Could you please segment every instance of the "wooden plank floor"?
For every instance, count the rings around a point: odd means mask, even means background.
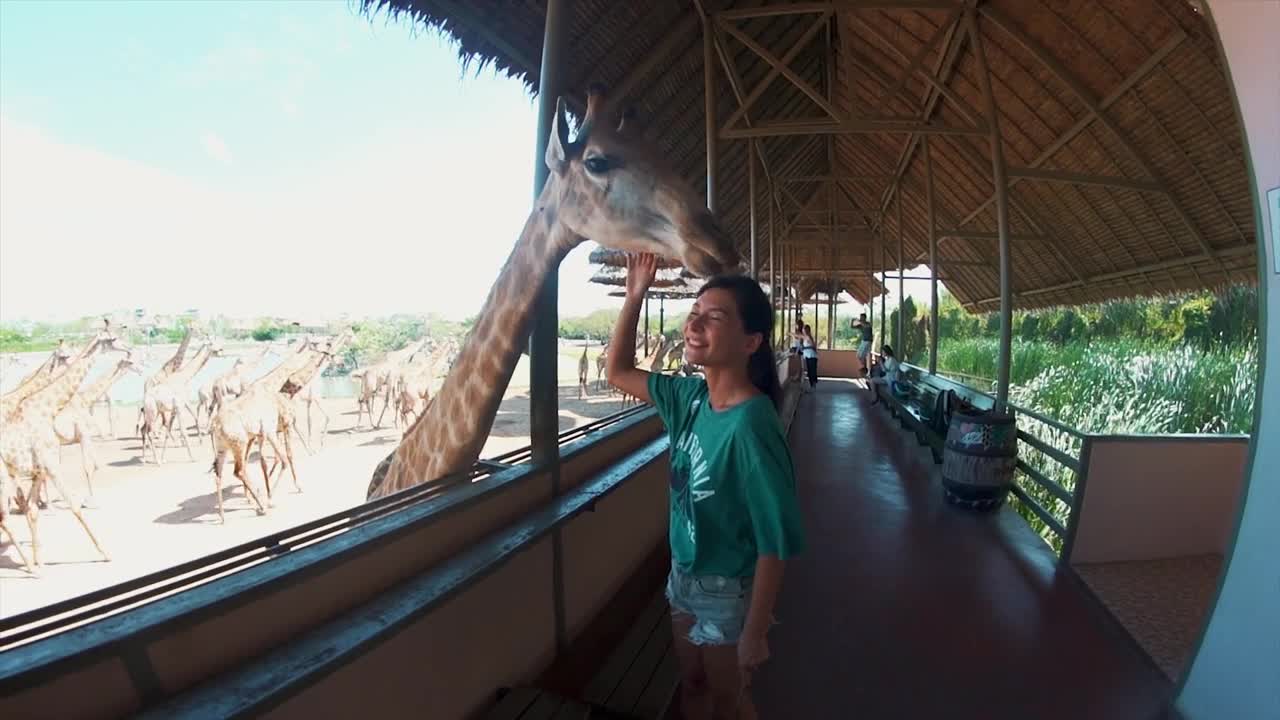
[[[909,434],[898,429],[853,381],[824,380],[802,400],[790,434],[809,539],[809,552],[789,564],[770,639],[773,657],[753,682],[762,718],[923,718],[1156,720],[1178,718],[1169,708],[1172,685],[1056,559],[1042,541],[1008,508],[987,516],[964,513],[942,502],[937,468]]]

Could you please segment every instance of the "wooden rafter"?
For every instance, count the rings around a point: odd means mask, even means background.
[[[736,20],[740,19],[770,17],[821,12],[850,11],[878,9],[883,10],[926,10],[951,9],[956,7],[958,3],[954,0],[834,0],[825,2],[780,3],[754,8],[728,10],[717,13],[717,17]]]
[[[770,84],[781,72],[780,67],[785,68],[829,22],[831,14],[828,10],[811,24],[779,61],[780,65],[771,65],[771,69],[752,90],[740,104],[739,109],[730,115],[720,129],[721,137],[737,123],[763,94]],[[723,22],[719,25],[723,28],[728,27],[727,23]]]
[[[801,77],[779,58],[766,48],[761,45],[727,20],[720,20],[719,27],[726,33],[734,37],[740,42],[769,64],[820,107],[834,120],[840,120],[842,115],[826,97]],[[823,20],[829,20],[831,14],[823,14]],[[827,27],[827,22],[823,22],[823,27]]]
[[[984,127],[965,127],[908,121],[885,119],[858,118],[835,122],[818,122],[808,119],[793,121],[775,121],[752,128],[729,129],[721,132],[720,139],[740,139],[756,137],[776,137],[800,135],[851,134],[906,134],[913,135],[926,134],[972,136],[981,137],[990,132]]]
[[[1146,61],[1129,75],[1098,104],[1099,109],[1105,110],[1117,101],[1156,67],[1185,40],[1186,36],[1183,32],[1179,31],[1167,40]],[[1094,121],[1095,116],[1086,114],[1059,136],[1026,166],[1033,169],[1039,167],[1048,160]],[[963,226],[971,221],[995,201],[994,192],[957,223]],[[1022,178],[1013,178],[1010,182],[1010,188],[1018,184]]]
[[[1169,183],[1164,179],[1144,152],[1133,143],[1129,136],[1101,106],[1099,100],[1068,70],[1037,42],[999,11],[987,6],[978,11],[1017,42],[1072,91],[1096,120],[1101,123],[1118,139],[1149,178],[1164,188],[1170,203],[1179,217],[1205,253],[1214,257],[1215,252],[1181,204],[1169,189]]]
[[[1025,167],[1011,167],[1007,170],[1009,177],[1059,183],[1108,187],[1166,194],[1166,188],[1154,182],[1128,179],[1121,177],[1076,173]]]
[[[1094,283],[1119,279],[1140,274],[1186,266],[1202,262],[1208,262],[1258,252],[1255,246],[1225,248],[1214,256],[1203,254],[1153,263],[1131,268],[1090,276],[1087,280]],[[1076,281],[1016,292],[1016,295],[1031,296],[1070,289],[1079,285]],[[997,302],[999,297],[979,299],[967,305],[976,306]]]

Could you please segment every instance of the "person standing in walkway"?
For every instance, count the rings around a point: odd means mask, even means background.
[[[802,344],[802,353],[809,383],[810,390],[815,387],[818,380],[818,355],[816,342],[812,334],[811,325],[804,324],[801,338]]]
[[[858,319],[851,324],[854,330],[860,332],[860,341],[858,347],[857,353],[861,366],[861,371],[864,376],[868,375],[869,371],[869,365],[868,360],[872,345],[874,329],[872,324],[868,321],[865,313],[861,313]]]
[[[675,648],[681,670],[681,706],[684,719],[757,718],[749,687],[752,672],[769,657],[768,632],[786,561],[804,550],[805,540],[798,503],[792,459],[777,408],[781,395],[771,343],[773,315],[769,300],[754,278],[739,275],[710,278],[701,288],[682,329],[688,361],[701,366],[705,377],[676,377],[639,370],[625,353],[609,355],[607,379],[617,389],[655,405],[670,437],[669,540],[672,561],[665,592],[671,608]],[[656,275],[656,259],[650,254],[629,257],[625,301],[610,343],[616,347],[632,347],[642,302]]]

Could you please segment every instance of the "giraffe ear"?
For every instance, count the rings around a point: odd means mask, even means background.
[[[627,107],[621,114],[617,129],[617,133],[623,133],[625,127],[628,131],[633,130],[636,116],[636,111],[634,107]]]
[[[548,168],[557,175],[564,173],[568,163],[568,155],[567,151],[568,139],[568,130],[565,115],[565,106],[563,98],[558,98],[552,121],[551,135],[548,141],[545,158]]]

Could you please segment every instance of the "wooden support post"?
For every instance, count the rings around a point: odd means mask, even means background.
[[[769,186],[768,217],[769,269],[770,298],[771,312],[776,319],[777,314],[778,288],[774,233],[774,209],[772,179],[769,179],[768,186]],[[775,334],[769,339],[776,344],[776,327]]]
[[[966,25],[978,62],[978,77],[985,101],[992,154],[993,178],[996,193],[997,225],[999,240],[1000,280],[1000,307],[1001,327],[998,360],[995,411],[1005,413],[1008,402],[1011,360],[1012,312],[1012,302],[1007,181],[998,114],[982,39],[979,33],[974,11],[970,8],[966,13]]]
[[[926,135],[923,139],[923,150],[926,172],[927,210],[927,219],[929,238],[930,298],[930,318],[929,359],[928,370],[931,375],[936,375],[937,364],[939,321],[938,269],[937,260],[937,243],[935,217],[935,195],[929,138]]]
[[[549,272],[538,298],[529,341],[530,371],[530,437],[533,465],[548,470],[551,497],[559,496],[560,477],[558,391],[558,268]],[[535,162],[534,200],[539,196],[549,176],[545,156],[559,97],[564,91],[564,57],[570,17],[569,0],[548,0],[541,63]],[[554,620],[554,635],[558,651],[563,652],[568,642],[566,627],[563,586],[563,549],[559,528],[552,532],[552,600]]]
[[[899,346],[894,349],[900,361],[906,359],[906,335],[904,306],[905,298],[905,286],[903,277],[907,270],[904,261],[903,196],[903,189],[900,185],[896,193],[898,241],[897,260],[899,267],[898,278],[899,302],[897,324],[897,342]]]
[[[866,265],[868,269],[868,291],[866,308],[869,323],[874,327],[875,316],[874,305],[874,301],[875,297],[874,292],[875,277],[874,254],[874,246],[868,253]],[[859,336],[858,341],[861,341]]]
[[[650,332],[649,295],[647,292],[644,301],[644,353],[646,358],[649,354],[650,348],[649,340]]]
[[[780,302],[781,306],[781,314],[782,330],[781,335],[784,347],[789,346],[788,338],[790,333],[791,326],[788,313],[789,301],[789,294],[786,290],[787,286],[789,265],[788,258],[787,246],[783,245],[779,248],[781,259],[780,288],[782,293]]]
[[[881,306],[880,333],[880,346],[887,344],[886,331],[886,322],[887,314],[886,310],[887,294],[887,282],[883,282],[886,278],[887,270],[887,254],[883,234],[883,230],[877,234],[880,251],[880,262],[882,281]]]
[[[748,167],[750,244],[750,276],[758,281],[757,248],[756,197],[757,187],[756,182],[756,168],[755,141],[751,139],[748,143],[747,163]]]
[[[834,350],[835,324],[835,300],[833,291],[828,293],[828,320],[827,324],[828,330],[828,342],[827,346],[829,350]],[[834,284],[830,287],[834,289]]]
[[[706,188],[706,200],[708,209],[714,214],[717,210],[716,191],[718,156],[716,119],[714,50],[715,38],[713,20],[704,14],[702,18],[703,41],[705,134],[707,171]]]

